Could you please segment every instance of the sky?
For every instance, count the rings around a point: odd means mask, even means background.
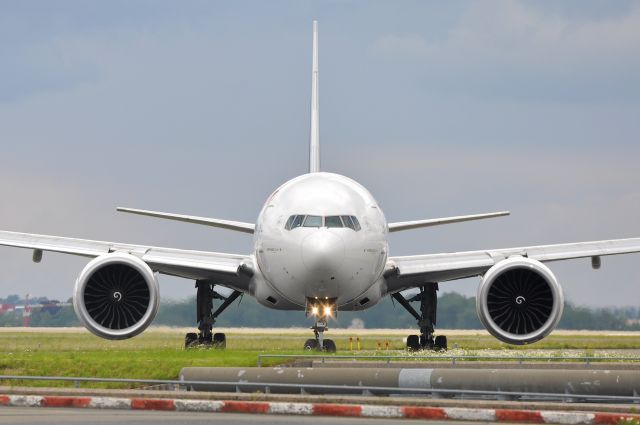
[[[118,213],[114,209],[123,206],[254,222],[265,199],[280,184],[307,171],[311,66],[311,20],[319,20],[321,156],[323,170],[350,176],[372,191],[390,222],[510,209],[511,217],[402,232],[390,236],[391,255],[408,255],[640,236],[640,167],[640,1],[327,1],[21,1],[2,0],[0,12],[0,229],[139,244],[248,254],[252,247],[251,235]],[[588,259],[550,264],[569,301],[586,306],[639,306],[640,294],[639,254],[603,258],[603,269],[593,272]],[[0,296],[17,293],[67,299],[87,259],[45,252],[42,264],[31,263],[31,251],[0,247]],[[181,299],[195,295],[192,281],[160,276],[162,298]],[[441,284],[441,290],[474,295],[479,278]]]

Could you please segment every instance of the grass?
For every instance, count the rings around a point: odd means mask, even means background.
[[[456,336],[449,338],[449,345],[452,346],[457,343],[461,348],[477,350],[486,349],[501,349],[517,351],[524,351],[532,349],[569,349],[592,350],[596,349],[603,350],[640,349],[640,335],[608,335],[604,332],[600,334],[588,333],[590,334],[565,334],[551,335],[541,341],[533,344],[521,346],[516,346],[503,343],[496,339],[488,335],[472,336]],[[446,335],[446,330],[442,332]]]
[[[152,379],[176,379],[181,368],[188,366],[255,366],[258,353],[263,351],[247,338],[234,338],[230,335],[228,350],[209,350],[203,349],[183,350],[183,334],[150,331],[131,339],[122,341],[107,341],[85,332],[71,333],[0,333],[0,373],[7,375],[61,376],[106,377]],[[58,382],[25,382],[20,384],[39,386],[66,385]],[[91,384],[97,387],[114,387],[114,384]]]
[[[617,423],[617,425],[640,425],[640,419],[636,418],[628,417],[621,417],[621,418]]]
[[[227,350],[183,349],[184,330],[150,330],[132,339],[121,341],[108,341],[94,336],[85,331],[62,332],[53,329],[46,332],[33,332],[7,331],[0,332],[0,374],[12,375],[65,376],[103,377],[153,379],[176,379],[181,368],[187,366],[206,366],[210,367],[233,366],[256,366],[257,354],[309,354],[301,350],[304,341],[312,335],[310,331],[292,331],[228,330],[227,335]],[[508,346],[483,333],[456,334],[452,332],[448,346],[455,347],[447,354],[464,355],[536,355],[547,357],[566,355],[566,350],[573,349],[572,356],[591,355],[608,355],[626,355],[618,350],[640,347],[640,335],[618,335],[605,337],[601,334],[575,335],[553,335],[538,343],[523,347]],[[360,354],[376,354],[401,355],[406,354],[402,337],[406,331],[382,331],[378,333],[362,330]],[[355,337],[359,331],[330,332],[338,348],[338,354],[353,354],[355,350]],[[58,382],[13,382],[8,385],[63,386],[73,384]],[[102,383],[83,386],[102,387],[129,387],[124,384],[117,385]],[[274,365],[284,359],[263,359],[263,366]],[[353,336],[353,350],[349,350],[349,336]],[[390,350],[385,350],[388,341]]]

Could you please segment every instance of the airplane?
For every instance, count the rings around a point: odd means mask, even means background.
[[[22,304],[8,303],[0,304],[0,316],[6,313],[14,313],[20,311],[23,317],[22,326],[25,327],[30,327],[32,311],[39,310],[50,313],[52,315],[57,314],[63,307],[70,306],[70,303],[62,303],[57,300],[47,300],[33,304],[30,303],[30,295],[26,294]]]
[[[185,335],[185,347],[200,345],[222,348],[226,347],[226,336],[213,330],[217,317],[242,294],[254,296],[260,304],[272,309],[302,311],[314,320],[314,337],[305,342],[304,349],[336,352],[335,342],[323,336],[330,318],[339,312],[368,309],[389,295],[416,319],[420,332],[406,338],[407,349],[447,350],[447,336],[435,335],[438,284],[480,275],[476,299],[479,318],[491,335],[504,342],[517,345],[533,343],[545,337],[557,326],[563,311],[563,290],[546,263],[579,258],[590,258],[593,269],[600,268],[602,256],[640,252],[640,238],[405,256],[389,255],[388,233],[508,215],[507,211],[451,217],[388,223],[382,210],[368,190],[355,181],[342,175],[321,171],[320,162],[318,41],[318,23],[314,20],[312,36],[312,76],[309,172],[285,182],[269,195],[255,223],[251,223],[127,208],[116,208],[123,212],[226,229],[253,235],[253,251],[248,254],[219,253],[0,231],[0,245],[31,249],[35,263],[41,262],[44,250],[91,258],[76,280],[73,295],[73,305],[78,318],[88,330],[99,337],[116,340],[132,337],[144,331],[154,319],[159,307],[159,273],[195,280],[198,330]],[[215,298],[222,302],[213,310]],[[417,311],[411,302],[420,303]]]

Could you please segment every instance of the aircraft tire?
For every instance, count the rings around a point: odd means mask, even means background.
[[[213,336],[213,347],[217,349],[225,349],[226,347],[226,335],[223,333],[215,333]]]
[[[330,339],[325,339],[323,342],[323,351],[324,351],[328,353],[335,353],[336,351],[336,346],[334,341]]]
[[[304,345],[304,350],[308,351],[317,350],[318,348],[318,341],[314,339],[307,339]]]
[[[198,341],[198,337],[197,333],[187,333],[185,336],[185,348],[191,348],[196,345]]]
[[[440,336],[436,336],[434,343],[434,349],[440,351],[446,351],[447,349],[447,337],[443,335],[438,335]]]
[[[419,336],[417,335],[409,335],[406,342],[407,348],[410,351],[416,351],[420,350],[420,343]]]

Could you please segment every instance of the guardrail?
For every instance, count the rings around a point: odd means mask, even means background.
[[[254,391],[258,388],[263,388],[265,393],[271,393],[271,389],[296,389],[302,394],[309,394],[308,390],[318,390],[323,392],[330,390],[340,393],[348,392],[371,396],[378,395],[430,395],[437,398],[448,397],[473,398],[481,398],[494,397],[501,400],[513,400],[517,399],[526,400],[559,400],[565,402],[597,402],[640,403],[640,396],[621,396],[582,394],[518,392],[501,391],[464,390],[386,387],[366,386],[320,385],[316,384],[243,382],[229,381],[193,381],[171,380],[135,379],[107,378],[44,376],[32,376],[0,375],[0,380],[57,381],[73,382],[77,388],[82,382],[129,383],[153,385],[174,385],[176,389],[188,390],[188,386],[201,385],[217,385],[234,387],[238,393],[243,388]]]
[[[587,365],[597,362],[616,362],[620,361],[633,362],[640,362],[640,357],[567,357],[562,357],[552,356],[546,357],[524,356],[427,356],[393,355],[389,356],[381,355],[361,355],[303,354],[299,355],[291,354],[258,354],[257,366],[262,368],[262,359],[271,358],[288,358],[311,359],[319,359],[324,364],[326,359],[334,360],[339,359],[362,360],[385,360],[387,365],[393,360],[408,360],[451,361],[453,365],[460,361],[476,361],[480,360],[499,361],[517,361],[520,365],[526,361],[535,362],[551,362],[555,361],[564,362],[583,362]]]

